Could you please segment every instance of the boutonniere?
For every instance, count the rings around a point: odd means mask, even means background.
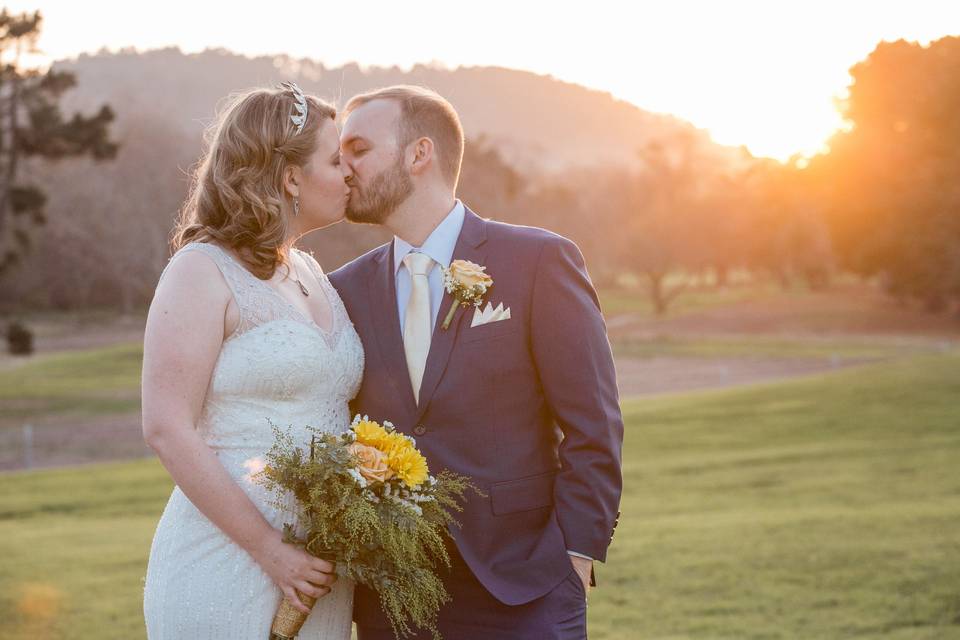
[[[442,325],[443,331],[448,328],[457,309],[462,305],[471,305],[477,307],[481,305],[482,299],[493,284],[492,278],[485,273],[485,267],[466,260],[454,260],[449,267],[442,269],[444,287],[448,293],[454,297],[454,301]]]

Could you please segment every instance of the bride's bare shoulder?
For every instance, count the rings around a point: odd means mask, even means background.
[[[224,251],[215,245],[196,242],[182,247],[173,255],[162,273],[157,286],[157,295],[165,293],[189,295],[198,301],[203,300],[227,300],[231,293],[221,270],[221,262],[217,254]]]

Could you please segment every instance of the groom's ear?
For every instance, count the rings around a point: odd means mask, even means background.
[[[420,175],[425,173],[433,163],[435,149],[433,141],[428,137],[421,137],[413,143],[413,157],[410,170],[411,174]]]

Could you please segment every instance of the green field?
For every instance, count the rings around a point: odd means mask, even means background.
[[[109,347],[56,353],[38,356],[36,360],[8,370],[0,371],[0,423],[66,413],[74,415],[101,415],[139,410],[139,386],[143,353],[142,343],[124,343]]]
[[[748,301],[768,299],[772,297],[782,297],[786,294],[773,283],[760,283],[747,286],[725,287],[720,288],[708,287],[698,287],[684,290],[669,307],[668,315],[675,316]],[[605,314],[612,316],[627,313],[634,313],[644,317],[654,316],[653,304],[642,287],[623,288],[617,287],[606,287],[599,290],[600,301]],[[670,287],[677,286],[672,281]]]
[[[626,402],[623,516],[606,564],[597,569],[601,587],[590,596],[590,638],[792,638],[816,640],[837,638],[960,639],[960,355],[947,353],[846,370],[821,377],[733,390]],[[143,638],[140,598],[150,539],[171,484],[159,463],[147,461],[3,475],[0,495],[0,638]]]

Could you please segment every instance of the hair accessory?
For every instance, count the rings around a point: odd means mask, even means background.
[[[297,127],[296,133],[300,134],[305,126],[308,110],[308,106],[306,98],[299,86],[294,82],[280,82],[281,87],[292,92],[296,101],[294,107],[299,115],[291,114],[290,119]]]

